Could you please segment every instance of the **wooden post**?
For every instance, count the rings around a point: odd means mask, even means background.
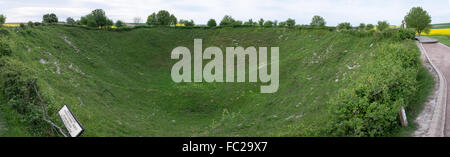
[[[403,127],[407,127],[408,125],[408,123],[405,110],[403,106],[402,105],[399,115],[401,124]]]

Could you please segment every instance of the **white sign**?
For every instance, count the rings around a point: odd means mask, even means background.
[[[74,116],[70,110],[67,106],[68,105],[64,105],[60,110],[58,113],[61,119],[69,133],[71,137],[77,137],[85,130]]]

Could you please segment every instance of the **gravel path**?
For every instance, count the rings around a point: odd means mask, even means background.
[[[428,44],[422,44],[424,49],[425,49],[431,61],[441,72],[443,76],[447,83],[446,104],[448,106],[450,106],[450,84],[448,84],[450,77],[450,48],[440,43],[432,43]],[[444,132],[444,136],[450,136],[450,107],[446,107],[445,110],[445,117]]]

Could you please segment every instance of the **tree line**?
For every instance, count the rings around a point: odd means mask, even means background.
[[[209,27],[213,27],[222,26],[220,27],[239,26],[243,25],[250,26],[273,27],[293,27],[297,25],[294,19],[289,18],[285,21],[269,20],[265,20],[261,18],[257,21],[250,19],[244,22],[240,20],[236,20],[229,15],[225,15],[218,24],[215,19],[208,20],[207,25]],[[83,16],[77,21],[70,17],[66,18],[66,23],[72,25],[85,25],[89,27],[96,27],[103,28],[112,26],[121,27],[125,27],[126,23],[120,20],[115,22],[107,17],[105,11],[101,9],[95,9],[90,14]],[[404,18],[404,23],[407,28],[415,28],[417,33],[428,32],[431,27],[431,16],[424,10],[420,7],[413,7]],[[177,19],[174,14],[170,14],[167,10],[161,10],[151,14],[147,17],[146,24],[152,26],[171,26],[179,24],[189,27],[195,26],[194,20]],[[374,30],[383,31],[389,29],[390,25],[387,21],[378,21],[377,25],[361,23],[358,26],[354,27],[348,22],[339,23],[336,27],[337,31],[350,30]],[[326,20],[321,16],[315,15],[311,20],[309,27],[326,27]],[[43,15],[42,23],[50,24],[58,23],[58,17],[53,13]],[[0,14],[0,28],[6,22],[6,16]],[[39,25],[39,23],[28,22],[28,25]],[[135,23],[139,23],[140,19],[135,18]]]

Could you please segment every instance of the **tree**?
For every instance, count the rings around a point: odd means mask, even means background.
[[[30,20],[27,24],[28,27],[34,27],[34,23],[31,21]]]
[[[69,16],[66,20],[66,23],[71,25],[75,25],[76,23],[74,19],[70,17]]]
[[[153,13],[147,17],[147,19],[146,23],[149,25],[162,25],[166,26],[171,25],[176,25],[177,23],[177,19],[174,15],[169,13],[169,12],[165,10],[161,10],[157,12],[159,13]]]
[[[263,26],[266,27],[271,27],[275,24],[271,21],[269,20],[265,22]]]
[[[310,24],[312,26],[320,27],[324,27],[326,23],[323,17],[316,15],[312,18],[312,20]]]
[[[366,25],[364,23],[360,23],[359,28],[358,26],[359,30],[365,30],[366,29]]]
[[[111,24],[108,20],[105,13],[102,9],[96,9],[92,11],[91,14],[96,23],[96,25],[102,28],[103,27],[107,25],[107,24]]]
[[[108,19],[105,13],[102,9],[95,9],[89,14],[80,18],[80,24],[89,26],[90,27],[98,27],[102,28],[106,26],[111,26],[114,24],[112,20]]]
[[[220,24],[220,26],[232,26],[235,22],[235,20],[230,16],[229,15],[225,15],[221,21]]]
[[[111,19],[107,19],[105,27],[106,26],[110,26],[114,25],[114,23]]]
[[[287,22],[286,20],[286,24],[288,27],[292,27],[295,26],[296,23],[294,19],[288,18]]]
[[[207,23],[207,26],[210,27],[216,27],[217,25],[216,21],[214,19],[210,19]]]
[[[236,20],[233,24],[233,26],[239,26],[243,24],[243,22],[239,20]]]
[[[180,20],[178,23],[183,24],[187,27],[191,27],[196,25],[195,24],[193,20],[191,19],[190,21],[181,19]]]
[[[286,27],[287,23],[285,22],[280,22],[279,25],[279,27]]]
[[[420,7],[413,7],[404,18],[407,27],[410,28],[415,28],[417,33],[420,35],[423,31],[427,31],[431,27],[430,22],[431,24],[431,18],[429,14],[424,10]]]
[[[351,24],[348,22],[344,22],[339,24],[338,23],[337,30],[351,30],[352,28]]]
[[[177,23],[177,19],[173,14],[170,16],[169,25],[176,25]]]
[[[156,16],[156,13],[152,13],[152,14],[148,16],[146,24],[147,23],[149,25],[158,25],[158,23],[159,25],[158,20]]]
[[[372,24],[367,24],[365,29],[368,30],[373,30],[374,29],[374,25]]]
[[[169,12],[165,10],[160,10],[156,15],[157,20],[159,25],[169,25],[171,20],[170,16],[171,16]]]
[[[389,23],[386,21],[378,21],[377,30],[381,31],[385,30],[389,28]]]
[[[49,13],[51,14],[47,14],[43,15],[43,23],[56,23],[58,22],[58,18],[57,17],[54,13]]]
[[[139,17],[134,17],[133,20],[134,23],[137,24],[141,23],[142,21],[143,20]],[[116,23],[117,23],[117,22],[116,21]]]
[[[265,19],[261,18],[258,23],[260,25],[258,26],[263,26],[264,22],[264,20]]]
[[[2,27],[6,20],[6,15],[5,17],[2,13],[0,16],[0,27]]]
[[[256,22],[253,22],[253,19],[249,19],[248,21],[244,22],[244,26],[245,25],[253,26],[256,25]]]
[[[126,26],[124,22],[120,20],[116,21],[116,22],[115,26],[119,28],[122,27]]]

